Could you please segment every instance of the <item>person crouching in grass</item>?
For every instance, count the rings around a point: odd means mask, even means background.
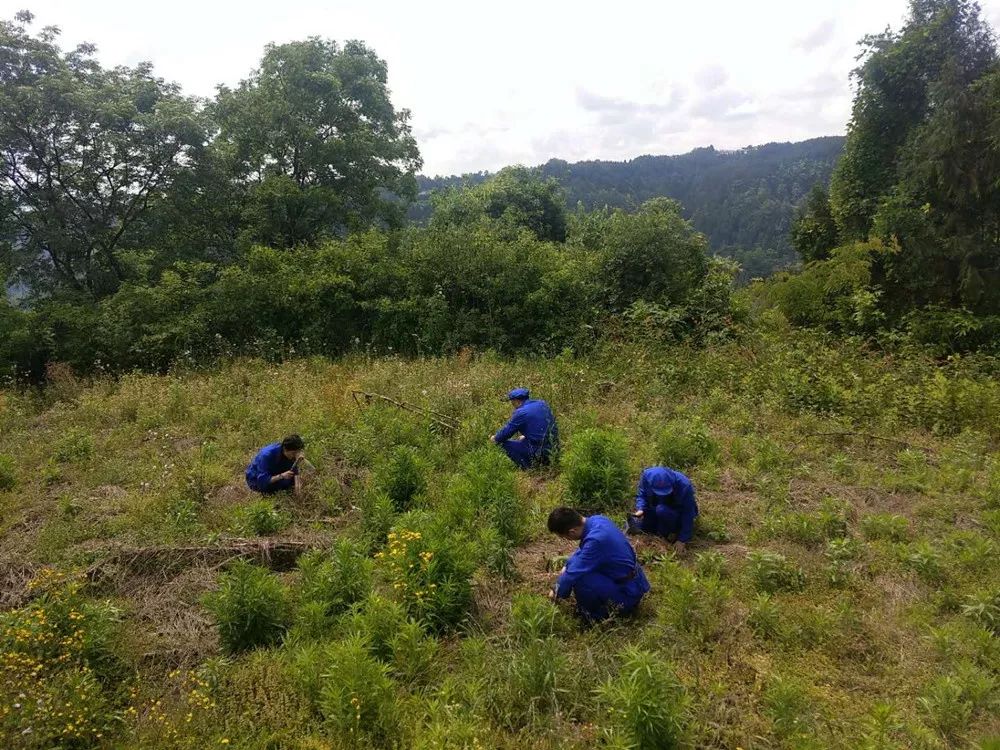
[[[551,512],[548,519],[548,530],[562,538],[579,542],[579,547],[567,561],[549,595],[554,601],[574,596],[578,614],[588,623],[599,622],[606,619],[613,612],[628,614],[634,611],[643,597],[650,589],[650,585],[629,541],[615,523],[605,516],[597,515],[586,517],[576,510],[568,507],[558,507]]]
[[[282,441],[270,444],[262,448],[248,466],[245,473],[247,486],[252,490],[264,494],[271,494],[282,491],[292,490],[297,494],[301,489],[301,480],[299,468],[304,459],[305,442],[298,434],[286,436]]]

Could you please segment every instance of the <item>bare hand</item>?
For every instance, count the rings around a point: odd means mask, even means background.
[[[633,514],[635,517],[640,518],[644,517],[644,510],[635,510]]]
[[[279,476],[284,480],[291,479],[295,477],[295,473],[292,469],[284,472]]]
[[[556,590],[554,587],[549,590],[548,594],[548,598],[553,601],[557,600],[557,595]]]
[[[675,553],[679,556],[683,556],[686,551],[686,544],[681,541],[676,541],[674,544],[674,549]]]
[[[490,435],[489,440],[490,443],[496,443],[496,440],[494,435]]]

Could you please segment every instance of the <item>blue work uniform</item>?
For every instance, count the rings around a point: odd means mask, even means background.
[[[269,494],[280,491],[292,489],[294,485],[294,478],[282,479],[272,483],[270,478],[294,468],[294,461],[285,456],[280,442],[268,445],[261,449],[247,468],[245,473],[247,486],[252,490],[265,494]]]
[[[586,518],[578,550],[569,558],[564,571],[557,580],[556,593],[557,598],[567,598],[572,592],[575,597],[577,610],[585,619],[596,622],[607,618],[612,607],[623,613],[628,613],[634,610],[642,598],[650,589],[650,585],[629,541],[615,523],[603,516],[595,515]]]
[[[558,428],[552,411],[545,401],[531,398],[515,410],[510,419],[494,436],[494,442],[502,448],[518,467],[526,469],[535,464],[548,464],[552,453],[558,446]],[[516,433],[523,435],[524,440],[511,440]]]
[[[642,531],[653,533],[666,537],[671,534],[677,534],[677,540],[686,543],[692,539],[695,518],[698,514],[698,507],[696,502],[694,488],[689,478],[682,473],[662,466],[656,466],[644,470],[639,480],[635,503],[636,509],[644,512],[640,525]]]

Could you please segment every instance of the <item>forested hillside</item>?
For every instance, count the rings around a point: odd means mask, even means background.
[[[735,258],[747,267],[748,275],[768,275],[775,268],[796,258],[788,237],[795,210],[815,185],[826,185],[843,147],[843,137],[824,137],[797,143],[776,143],[723,152],[708,146],[680,156],[642,156],[625,162],[599,161],[568,162],[553,159],[537,168],[540,175],[557,179],[565,190],[569,206],[582,205],[586,211],[605,207],[633,209],[650,198],[662,196],[678,200],[696,229],[706,234],[714,251]],[[425,221],[431,214],[430,193],[443,188],[480,183],[490,176],[485,172],[458,177],[418,177],[420,194],[409,215],[416,221]]]

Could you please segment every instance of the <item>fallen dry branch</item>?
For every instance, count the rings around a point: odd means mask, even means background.
[[[234,540],[227,543],[207,546],[156,546],[120,549],[115,551],[87,568],[74,574],[70,578],[94,584],[122,584],[128,580],[138,584],[142,578],[146,581],[140,585],[147,585],[150,578],[165,582],[191,568],[219,568],[236,559],[245,559],[279,572],[294,568],[299,557],[309,550],[321,548],[319,543],[283,540]],[[27,584],[38,574],[38,568],[21,567],[8,570],[0,582],[0,611],[22,607],[44,592],[45,588],[30,589]]]
[[[96,563],[86,570],[84,576],[90,583],[98,583],[109,578],[157,574],[167,579],[184,569],[196,566],[219,567],[235,559],[249,560],[277,571],[285,571],[294,567],[298,559],[304,552],[314,549],[316,545],[298,541],[242,540],[225,544],[206,546],[157,546],[127,549],[123,549]]]
[[[352,390],[352,396],[356,404],[362,406],[362,398],[366,406],[376,400],[384,401],[401,409],[426,416],[435,424],[449,431],[456,431],[459,427],[459,422],[455,418],[433,410],[422,407],[381,394],[367,392],[360,390]]]

